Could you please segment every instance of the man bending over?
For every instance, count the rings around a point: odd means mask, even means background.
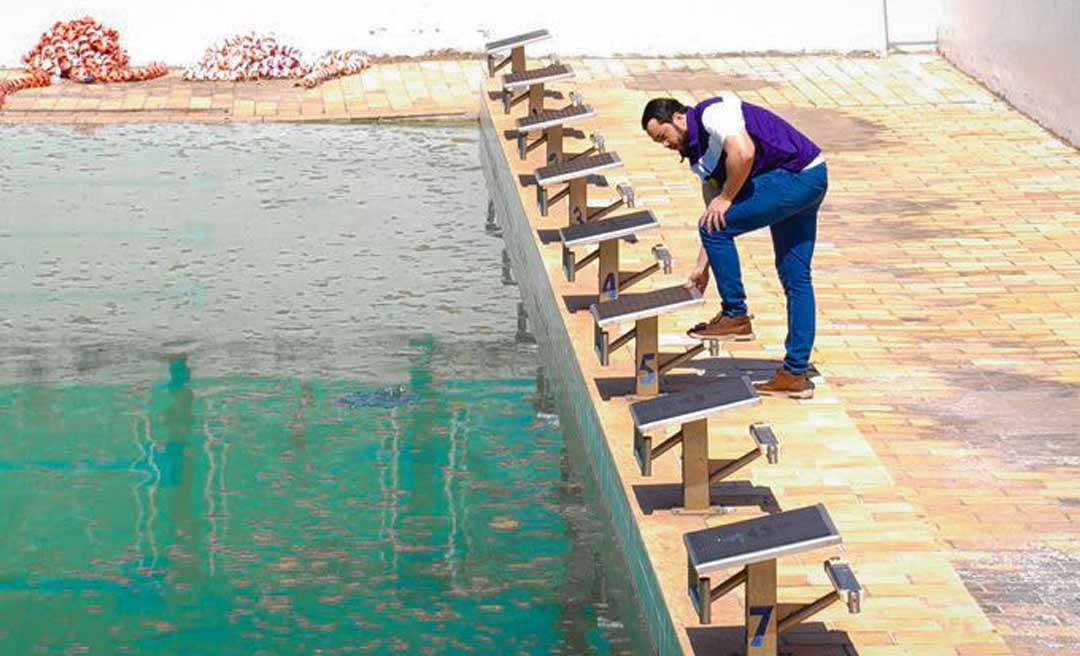
[[[819,147],[776,114],[726,93],[688,108],[673,98],[654,98],[647,103],[640,123],[653,141],[681,154],[701,180],[706,209],[698,222],[702,247],[687,285],[706,291],[712,269],[722,301],[721,311],[708,321],[694,326],[687,334],[699,339],[744,340],[753,338],[735,241],[742,234],[768,226],[771,232],[778,275],[786,295],[788,329],[783,363],[771,380],[754,385],[760,394],[812,398],[813,386],[806,374],[815,335],[815,303],[811,277],[811,262],[816,236],[817,214],[827,189],[827,169]]]

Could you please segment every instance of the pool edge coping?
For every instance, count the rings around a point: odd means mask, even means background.
[[[655,654],[683,654],[672,618],[625,491],[601,423],[587,391],[584,375],[574,354],[570,336],[559,312],[555,294],[540,255],[532,240],[532,228],[521,204],[510,165],[506,160],[487,103],[481,100],[479,113],[480,131],[481,167],[488,182],[489,192],[501,218],[508,253],[517,273],[520,288],[534,326],[533,334],[548,351],[568,353],[568,367],[552,367],[551,372],[559,377],[557,384],[568,393],[571,419],[590,456],[589,468],[595,477],[624,557],[630,567],[630,578],[635,594],[635,605],[646,620],[646,631]]]

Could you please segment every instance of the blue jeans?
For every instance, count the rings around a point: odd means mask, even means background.
[[[807,370],[815,335],[815,303],[811,277],[811,263],[816,237],[817,214],[827,189],[827,169],[824,163],[796,174],[780,168],[747,180],[735,201],[725,215],[726,228],[717,232],[709,232],[703,227],[699,231],[722,301],[722,314],[733,317],[746,316],[747,308],[735,238],[748,232],[770,226],[775,256],[775,265],[787,299],[788,334],[785,343],[786,355],[782,366],[792,373],[801,374]],[[718,192],[705,184],[705,199],[708,203]]]

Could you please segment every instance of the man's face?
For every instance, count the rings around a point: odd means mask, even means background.
[[[662,145],[670,150],[681,152],[686,138],[686,114],[674,113],[671,123],[662,123],[655,119],[651,119],[646,126],[646,132],[654,142]]]

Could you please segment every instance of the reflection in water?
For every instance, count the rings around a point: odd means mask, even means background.
[[[0,652],[183,653],[629,653],[634,643],[625,627],[630,591],[599,554],[613,550],[583,482],[582,457],[569,452],[541,378],[523,314],[515,321],[516,291],[501,287],[500,243],[485,237],[474,129],[302,128],[224,129],[165,127],[103,130],[91,136],[22,128],[6,133],[19,146],[0,152],[0,190],[12,194],[12,220],[0,228],[0,272],[8,283],[0,295],[9,312],[0,321],[0,498],[10,510],[0,516]],[[372,152],[428,152],[426,165],[391,174],[370,164]],[[282,176],[284,162],[300,172],[297,180]],[[391,273],[423,269],[423,280]]]
[[[69,648],[79,644],[101,652],[197,651],[212,638],[218,653],[323,649],[355,645],[379,654],[387,650],[486,653],[494,649],[563,654],[624,652],[631,648],[602,581],[596,513],[587,504],[553,417],[537,413],[537,384],[529,379],[486,381],[434,377],[439,344],[429,341],[412,360],[408,390],[418,402],[390,408],[348,408],[335,403],[355,382],[272,378],[203,379],[196,363],[145,392],[129,386],[25,385],[7,387],[0,426],[16,439],[0,448],[7,473],[0,483],[0,494],[16,508],[0,565],[0,611],[33,606],[36,619],[3,623],[5,634],[20,650]],[[72,618],[61,627],[42,619],[61,615]],[[35,397],[49,396],[47,408],[35,407]]]
[[[133,419],[132,424],[135,445],[138,455],[131,465],[130,471],[139,475],[138,480],[131,487],[133,493],[136,512],[134,531],[135,538],[134,549],[138,556],[138,567],[142,570],[152,570],[157,566],[158,550],[154,535],[154,521],[157,515],[156,494],[161,478],[161,471],[156,462],[155,455],[157,448],[153,439],[148,416],[144,415]]]

